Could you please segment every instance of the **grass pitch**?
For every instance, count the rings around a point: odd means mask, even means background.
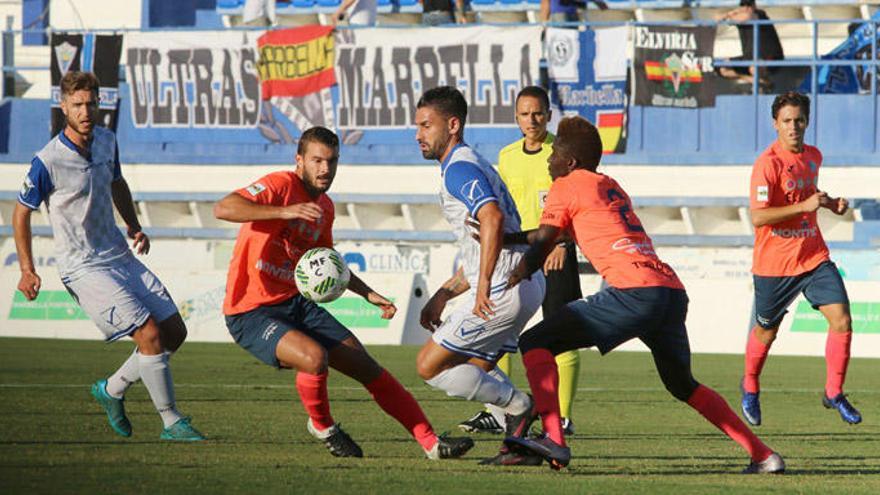
[[[557,473],[547,467],[497,468],[476,465],[479,459],[493,455],[500,444],[500,435],[475,435],[476,447],[462,460],[432,462],[424,459],[420,447],[374,404],[362,386],[338,373],[331,373],[330,390],[333,415],[363,447],[365,459],[335,459],[305,431],[306,416],[296,396],[292,372],[275,372],[231,344],[186,344],[172,361],[179,406],[210,439],[200,444],[171,444],[159,441],[161,423],[142,385],[136,385],[128,394],[127,407],[135,432],[129,440],[116,436],[108,426],[103,412],[89,395],[89,384],[113,371],[132,350],[131,344],[6,338],[0,342],[0,493],[442,493],[719,493],[880,493],[880,360],[852,359],[846,389],[866,420],[859,426],[849,426],[819,404],[824,377],[824,359],[772,356],[764,370],[762,401],[765,425],[756,429],[759,435],[786,458],[787,475],[750,477],[737,474],[748,462],[746,454],[692,410],[668,395],[657,377],[648,353],[582,353],[580,389],[573,414],[577,433],[570,441],[574,456],[570,469]],[[429,389],[414,374],[414,347],[372,347],[369,351],[417,397],[438,431],[455,430],[457,423],[473,414],[479,407]],[[719,391],[738,411],[738,384],[742,366],[741,355],[695,355],[694,368],[697,379]],[[514,383],[525,386],[521,362],[515,358]]]

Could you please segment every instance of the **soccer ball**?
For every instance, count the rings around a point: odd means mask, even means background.
[[[339,253],[333,249],[320,247],[312,249],[303,254],[297,263],[295,270],[296,285],[300,293],[305,297],[316,302],[329,302],[335,300],[347,289],[350,278],[350,270]]]

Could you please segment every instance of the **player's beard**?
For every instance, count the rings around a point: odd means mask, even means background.
[[[430,143],[424,143],[428,145],[427,149],[421,151],[424,158],[428,160],[439,160],[443,155],[444,150],[447,148],[450,139],[450,135],[447,134],[444,139],[438,139],[433,145]]]

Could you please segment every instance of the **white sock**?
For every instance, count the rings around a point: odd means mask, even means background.
[[[122,398],[129,387],[140,380],[140,375],[137,348],[133,352],[128,359],[118,368],[116,372],[107,379],[106,391],[110,396],[118,399]]]
[[[488,411],[494,418],[499,425],[503,428],[506,426],[505,409],[493,404],[485,404]],[[515,388],[507,375],[499,368],[497,366],[487,373],[491,376],[504,383],[506,383]]]
[[[149,356],[138,353],[138,361],[141,378],[150,396],[166,427],[170,426],[183,417],[176,409],[175,404],[175,398],[170,368],[168,364],[168,355],[165,353]]]
[[[499,406],[499,407],[506,408],[515,394],[515,390],[509,382],[505,383],[496,379],[477,366],[470,364],[462,364],[445,370],[426,382],[433,387],[445,391],[447,395]]]

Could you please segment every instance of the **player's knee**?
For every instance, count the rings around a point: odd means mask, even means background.
[[[426,381],[431,379],[435,377],[439,372],[436,367],[420,359],[417,363],[416,369],[417,373],[421,379]]]
[[[162,353],[164,349],[161,341],[161,337],[159,327],[149,318],[147,322],[133,333],[132,337],[135,341],[141,354],[148,355],[154,355]]]
[[[829,320],[829,330],[833,332],[843,333],[847,333],[852,331],[852,320],[850,314],[843,314]]]
[[[690,399],[693,393],[699,385],[691,375],[682,379],[670,380],[663,383],[670,394],[680,401],[685,402]]]
[[[163,345],[165,349],[172,352],[176,352],[186,339],[188,332],[182,319],[179,313],[165,320],[159,324],[162,336]]]
[[[303,353],[302,358],[296,368],[300,371],[312,374],[322,374],[328,371],[328,360],[327,353],[319,347],[318,348],[309,350]]]

